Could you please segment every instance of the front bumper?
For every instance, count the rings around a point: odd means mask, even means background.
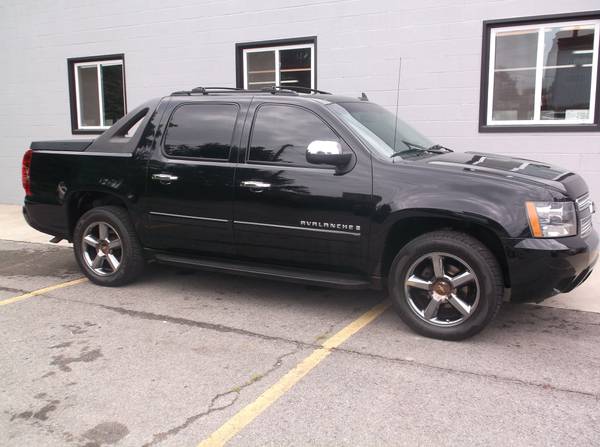
[[[590,275],[599,255],[598,247],[599,241],[598,234],[594,230],[583,238],[578,236],[553,239],[506,239],[505,244],[510,278],[511,294],[511,300],[539,302],[556,294],[569,292],[586,280]]]

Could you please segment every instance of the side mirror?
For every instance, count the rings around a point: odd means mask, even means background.
[[[309,163],[314,164],[324,164],[333,165],[339,167],[348,164],[352,158],[352,154],[347,153],[343,153],[341,144],[337,141],[315,140],[308,145],[306,153],[306,158]]]

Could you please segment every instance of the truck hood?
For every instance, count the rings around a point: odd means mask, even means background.
[[[579,175],[565,169],[545,163],[532,160],[479,152],[452,152],[423,160],[429,165],[457,171],[461,171],[466,174],[473,173],[507,179],[533,185],[548,187],[568,196],[572,199],[576,199],[587,192],[587,186],[584,181]]]

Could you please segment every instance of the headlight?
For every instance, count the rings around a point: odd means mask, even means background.
[[[574,204],[573,202],[526,202],[529,225],[533,236],[537,238],[553,238],[558,237],[573,236],[577,234],[577,219]]]

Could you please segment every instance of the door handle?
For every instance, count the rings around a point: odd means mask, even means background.
[[[270,188],[272,184],[259,181],[242,181],[240,186],[252,189],[257,191]]]
[[[167,184],[178,180],[178,177],[174,175],[162,173],[158,173],[160,174],[153,174],[152,176],[152,180],[159,181],[160,183]]]

